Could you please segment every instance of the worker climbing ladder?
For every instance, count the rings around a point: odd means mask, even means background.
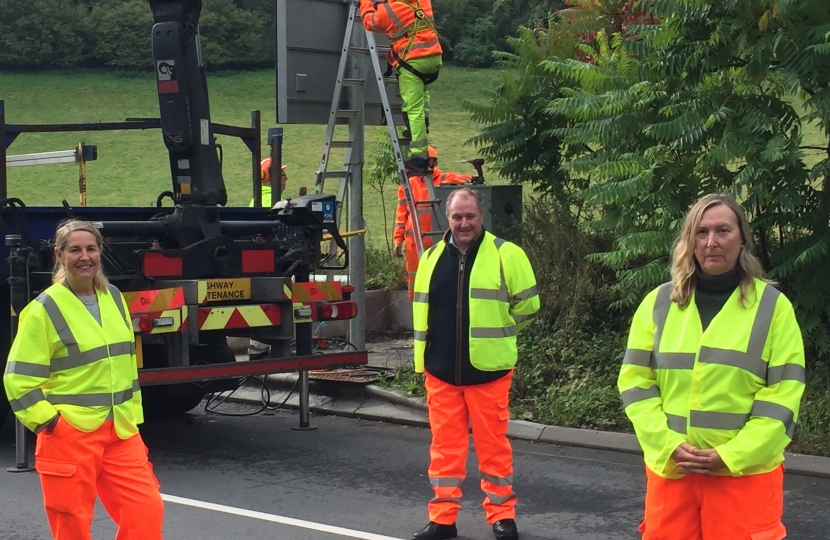
[[[316,178],[315,193],[323,193],[326,179],[338,179],[339,183],[336,197],[337,203],[337,222],[339,226],[342,205],[348,191],[348,186],[354,177],[354,168],[363,164],[354,162],[353,157],[362,156],[363,152],[355,152],[354,144],[356,132],[363,129],[364,99],[369,69],[365,62],[367,55],[371,62],[371,73],[377,85],[396,163],[399,183],[403,188],[410,217],[418,256],[424,251],[424,235],[418,217],[419,213],[430,212],[437,224],[439,202],[434,191],[431,176],[427,174],[424,180],[427,187],[428,201],[414,201],[402,150],[402,142],[398,135],[386,85],[398,83],[395,77],[384,77],[384,72],[381,68],[379,54],[387,52],[377,46],[374,33],[366,29],[358,21],[360,14],[356,4],[352,2],[350,6],[328,123],[321,161]],[[328,171],[333,149],[345,148],[344,165],[342,171]],[[335,140],[336,126],[341,119],[347,119],[350,135],[344,140]],[[347,87],[352,90],[344,100],[344,91]],[[346,102],[349,108],[341,107]],[[332,243],[332,254],[335,249]]]

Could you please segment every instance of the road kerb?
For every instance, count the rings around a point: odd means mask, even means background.
[[[329,385],[322,387],[312,384],[311,412],[424,427],[428,427],[427,407],[423,399],[410,396],[399,390],[367,385],[358,390],[349,384],[346,394],[338,396],[338,391],[324,397],[313,395],[318,391],[331,390],[342,385]],[[548,425],[522,420],[510,420],[508,436],[515,439],[556,445],[581,447],[634,454],[643,454],[634,434]],[[789,453],[785,453],[785,473],[816,477],[830,478],[830,458]],[[297,379],[297,374],[268,375],[265,382],[272,391],[286,391],[292,387]],[[252,404],[261,404],[255,393],[247,392],[228,400]],[[296,388],[293,396],[286,402],[285,408],[297,409]],[[363,391],[364,400],[356,399],[355,392]]]

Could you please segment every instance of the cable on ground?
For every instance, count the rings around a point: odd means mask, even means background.
[[[231,416],[238,417],[258,415],[266,411],[275,411],[283,407],[293,394],[297,387],[299,379],[295,381],[283,400],[278,406],[270,406],[271,397],[271,393],[265,382],[264,377],[249,376],[242,379],[237,388],[233,390],[210,394],[205,404],[204,409],[206,413],[224,416]],[[246,383],[250,379],[255,380],[260,386],[260,391],[261,407],[255,411],[251,411],[243,413],[234,413],[222,412],[216,409],[230,398],[236,391]]]

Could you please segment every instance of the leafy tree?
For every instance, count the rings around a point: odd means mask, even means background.
[[[204,63],[210,66],[257,65],[267,61],[269,57],[263,47],[262,38],[265,21],[253,12],[237,7],[233,0],[207,0],[200,21],[200,31]]]
[[[830,283],[823,277],[830,262],[830,74],[830,4],[822,0],[728,0],[716,3],[700,0],[652,0],[647,14],[660,24],[627,26],[627,35],[599,33],[592,44],[577,45],[578,59],[558,49],[540,58],[527,31],[522,32],[507,65],[511,70],[488,95],[488,104],[471,110],[485,126],[475,142],[504,160],[494,159],[513,181],[531,181],[539,191],[574,194],[585,229],[616,236],[614,247],[593,257],[616,270],[620,279],[616,285],[623,306],[635,303],[643,291],[667,279],[669,249],[689,205],[704,193],[730,192],[741,201],[751,219],[759,255],[769,273],[793,299],[807,342],[819,354],[830,352]],[[540,175],[537,160],[517,156],[512,169],[505,166],[510,152],[517,147],[558,156],[560,171]],[[567,26],[552,25],[550,43],[572,38]],[[820,129],[819,143],[805,141],[805,129]],[[534,94],[537,82],[543,80],[556,89]],[[531,110],[545,121],[533,123]]]
[[[514,34],[519,26],[533,28],[546,25],[550,13],[563,7],[563,0],[433,0],[433,10],[446,60],[452,60],[460,65],[471,66],[488,66],[493,64],[492,51],[502,51],[510,49],[505,38]]]
[[[147,69],[152,67],[152,50],[151,33],[153,24],[152,13],[146,0],[128,0],[126,1],[98,3],[92,7],[90,18],[97,30],[97,39],[93,53],[96,61],[104,65],[127,69]]]
[[[453,50],[453,59],[459,64],[471,67],[489,67],[494,63],[493,52],[498,47],[501,40],[498,39],[497,28],[491,17],[483,17],[476,20],[468,31],[459,41]]]
[[[433,0],[432,5],[436,25],[444,52],[444,59],[449,60],[454,59],[454,49],[475,22],[483,18],[488,18],[492,11],[493,0]]]
[[[573,195],[584,186],[579,178],[575,183],[562,169],[562,150],[559,137],[553,135],[550,129],[565,126],[565,117],[551,112],[546,105],[560,95],[561,79],[551,71],[543,69],[541,61],[566,53],[573,48],[573,41],[550,40],[546,31],[535,31],[520,27],[518,37],[508,38],[508,43],[513,52],[494,53],[501,66],[496,85],[484,92],[486,102],[466,100],[463,107],[471,113],[472,119],[483,126],[479,134],[470,139],[469,143],[478,146],[502,177],[516,183],[529,182],[540,191],[550,194],[562,209],[570,209],[574,202]]]
[[[608,35],[619,33],[626,34],[630,26],[640,24],[655,24],[653,16],[643,9],[641,0],[564,0],[568,7],[558,11],[557,15],[563,19],[570,27],[570,32],[586,35],[589,39],[593,39],[598,31],[603,31]]]
[[[512,34],[520,26],[531,28],[546,26],[551,13],[561,10],[565,5],[565,0],[496,0],[493,4],[493,13],[498,20],[503,22],[502,28],[506,34]]]
[[[72,0],[31,0],[24,2],[17,0],[0,0],[0,68],[35,69],[74,66],[80,64],[85,58],[88,51],[88,44],[84,37],[86,9]]]
[[[630,125],[615,121],[619,112],[608,106],[586,120],[596,126],[607,122],[619,128],[633,128],[649,145],[634,152],[612,141],[600,149],[611,157],[587,170],[595,185],[584,193],[584,199],[605,205],[600,224],[622,231],[616,250],[601,256],[607,263],[632,265],[621,272],[633,292],[662,280],[666,247],[664,233],[677,231],[687,206],[704,192],[728,191],[741,200],[753,224],[760,256],[770,274],[779,281],[794,301],[807,341],[820,353],[830,352],[830,285],[819,277],[830,262],[830,194],[827,189],[830,148],[827,143],[830,118],[830,46],[826,37],[830,28],[830,4],[816,0],[786,2],[737,0],[716,3],[669,0],[657,0],[651,5],[652,13],[663,22],[659,27],[640,27],[640,40],[617,43],[641,59],[640,78],[626,89],[594,93],[594,97],[612,105],[619,97],[639,100],[631,102],[655,118]],[[809,168],[803,131],[811,123],[822,130],[821,159]],[[807,115],[801,116],[796,104],[802,100]]]
[[[363,183],[379,195],[383,214],[383,228],[387,254],[391,254],[392,250],[389,234],[389,214],[394,215],[395,207],[388,210],[386,206],[387,196],[387,190],[396,190],[398,183],[398,170],[393,147],[387,128],[376,128],[379,138],[374,148],[367,157],[367,166],[364,170]]]

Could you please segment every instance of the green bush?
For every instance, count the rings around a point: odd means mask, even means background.
[[[122,2],[98,4],[92,8],[91,18],[97,31],[97,40],[93,51],[95,62],[122,69],[147,70],[152,69],[152,48],[151,33],[153,25],[152,13],[146,0],[127,0]]]
[[[146,70],[152,66],[152,12],[146,0],[34,0],[26,2],[0,0],[0,69],[26,70],[73,67],[108,67],[133,70]],[[269,64],[274,55],[274,37],[273,8],[270,0],[205,0],[199,22],[204,62],[211,67],[261,67]]]
[[[499,38],[496,25],[490,17],[483,17],[476,20],[473,24],[469,25],[469,29],[452,50],[454,62],[462,66],[475,67],[491,67],[494,62],[493,52],[498,46]]]
[[[792,452],[816,455],[830,456],[830,434],[827,429],[830,424],[830,370],[825,364],[813,363],[808,360],[808,376],[807,387],[801,403],[800,412],[793,442],[788,450]]]
[[[0,68],[9,68],[30,70],[47,68],[79,66],[86,59],[89,52],[89,45],[86,39],[86,9],[72,0],[31,0],[23,2],[16,0],[0,0]]]
[[[365,253],[366,285],[366,290],[398,290],[407,288],[406,277],[406,271],[404,259],[395,257],[388,250],[367,245]]]
[[[262,37],[265,21],[256,13],[240,8],[231,0],[208,0],[205,4],[201,19],[200,27],[201,41],[204,61],[207,66],[242,66],[261,65],[268,60],[269,56],[265,49]]]
[[[519,360],[516,367],[512,392],[512,409],[515,417],[559,425],[608,429],[622,429],[628,427],[616,389],[616,379],[625,346],[629,313],[608,310],[616,298],[609,284],[613,282],[613,273],[601,265],[587,261],[587,255],[609,244],[609,239],[588,235],[578,228],[572,215],[566,212],[564,217],[548,196],[526,203],[524,211],[523,237],[525,250],[535,271],[542,306],[533,324],[519,336]]]

